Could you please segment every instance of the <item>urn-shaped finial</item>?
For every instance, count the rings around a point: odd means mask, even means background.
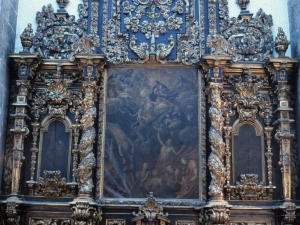
[[[23,52],[30,52],[30,48],[32,47],[33,41],[33,33],[32,24],[29,23],[20,36],[22,47],[23,45]]]
[[[56,1],[61,9],[66,7],[66,6],[69,2],[69,0],[56,0]]]
[[[283,57],[285,57],[285,54],[287,50],[290,43],[287,39],[287,38],[282,28],[280,26],[278,29],[278,33],[275,39],[275,49],[278,54],[278,58]]]
[[[251,0],[236,0],[236,3],[240,6],[241,10],[246,10],[247,6],[248,3],[249,5],[250,1]]]

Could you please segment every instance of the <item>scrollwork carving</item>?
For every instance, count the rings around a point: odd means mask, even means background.
[[[187,1],[177,0],[171,8],[173,1],[149,1],[127,0],[122,2],[117,0],[113,2],[113,15],[111,19],[108,19],[108,1],[104,2],[103,36],[102,51],[106,54],[108,61],[114,64],[127,63],[182,63],[188,65],[199,63],[200,51],[200,47],[201,42],[199,36],[200,30],[197,21],[193,20],[193,13],[189,16],[183,16],[189,11],[194,13],[194,6],[193,2]],[[177,59],[168,59],[175,46],[177,47]],[[181,30],[185,18],[186,30],[185,34],[179,34],[177,31]],[[166,39],[169,43],[165,43],[158,39],[161,35],[168,35]],[[135,35],[143,36],[146,40],[139,42]],[[137,55],[138,59],[130,59],[129,55],[133,53]],[[125,31],[121,34],[121,28],[124,24]]]
[[[238,0],[236,4],[239,4],[243,10],[239,16],[239,18],[234,17],[229,19],[228,12],[227,2],[223,0],[219,0],[220,4],[220,11],[219,15],[221,20],[220,22],[221,34],[224,36],[228,43],[228,49],[227,53],[233,55],[233,62],[244,61],[265,61],[272,56],[273,38],[271,30],[271,26],[273,25],[272,19],[272,15],[267,15],[261,8],[257,13],[254,18],[249,12],[245,13],[246,5],[248,2],[244,0]]]

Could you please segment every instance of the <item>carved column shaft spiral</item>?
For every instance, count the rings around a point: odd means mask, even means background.
[[[223,84],[219,83],[215,83],[211,82],[209,85],[209,98],[211,102],[211,106],[209,110],[209,115],[211,122],[211,126],[209,132],[209,139],[211,146],[211,153],[208,159],[208,167],[209,167],[212,179],[209,188],[209,195],[214,198],[223,198],[223,188],[225,183],[226,175],[226,170],[223,164],[223,160],[225,153],[225,144],[222,137],[223,130],[224,124],[224,118],[222,114],[222,102],[221,95],[223,87]]]
[[[90,197],[93,187],[92,172],[96,162],[95,157],[93,151],[93,146],[95,139],[96,134],[94,126],[94,120],[96,116],[96,108],[94,102],[94,98],[96,85],[96,81],[87,81],[83,83],[83,93],[84,91],[83,110],[84,112],[81,120],[82,128],[82,135],[79,146],[80,162],[78,166],[77,173],[77,180],[79,184],[79,195]]]

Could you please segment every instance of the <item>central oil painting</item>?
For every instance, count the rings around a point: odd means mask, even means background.
[[[198,115],[199,81],[197,69],[189,68],[110,68],[108,74],[107,81],[105,147],[104,160],[105,164],[103,188],[104,186],[103,197],[108,198],[143,198],[153,191],[157,198],[199,199],[199,130]]]

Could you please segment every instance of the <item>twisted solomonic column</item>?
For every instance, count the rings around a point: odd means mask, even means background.
[[[223,130],[224,124],[224,118],[222,115],[222,104],[221,95],[223,87],[223,83],[216,83],[210,82],[209,87],[209,97],[211,102],[211,106],[209,110],[209,115],[211,122],[211,126],[209,132],[209,139],[211,146],[211,153],[208,159],[208,165],[212,179],[209,188],[209,194],[212,200],[223,200],[223,191],[226,178],[226,169],[223,163],[223,159],[225,154],[225,144],[222,137]]]
[[[92,172],[96,162],[95,157],[93,151],[93,146],[95,139],[96,134],[94,126],[94,120],[96,116],[96,108],[94,104],[94,92],[96,85],[95,81],[91,82],[84,82],[83,88],[85,95],[83,102],[83,108],[84,112],[81,120],[82,128],[82,135],[79,146],[80,158],[80,162],[78,166],[77,173],[77,180],[79,184],[79,196],[83,196],[90,197],[92,192],[93,184],[92,176]]]

